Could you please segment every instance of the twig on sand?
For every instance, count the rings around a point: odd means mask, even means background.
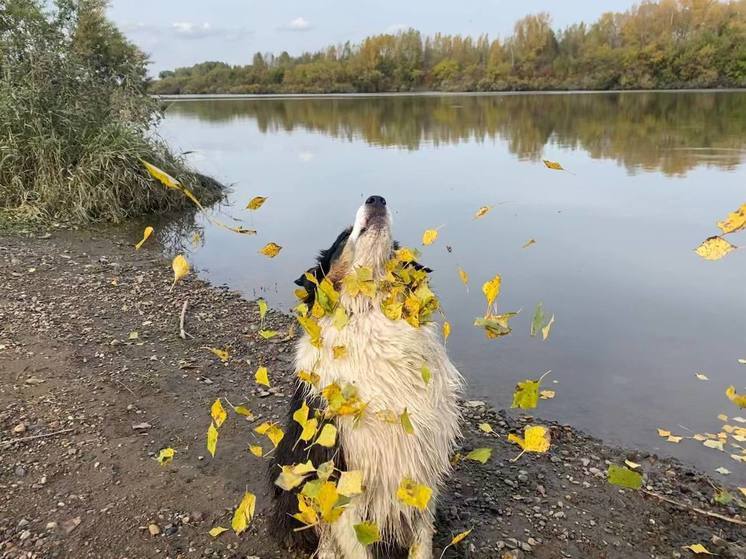
[[[188,336],[193,339],[193,336],[185,331],[184,326],[186,312],[188,304],[188,300],[185,300],[183,304],[180,316],[180,322],[179,324],[180,328],[180,332],[179,334],[182,339],[186,339],[187,335]]]
[[[746,526],[746,521],[736,518],[726,516],[715,512],[709,511],[678,502],[657,493],[645,490],[641,490],[642,493],[651,496],[680,508],[688,510],[710,517],[719,519],[731,523],[743,526]]]
[[[22,443],[37,439],[46,438],[70,432],[74,431],[73,427],[72,428],[65,429],[49,433],[41,434],[22,438],[5,440],[6,441],[0,441],[0,445],[5,446],[12,446],[13,444]]]
[[[127,385],[115,378],[113,378],[114,381],[119,384],[128,391],[136,398],[137,398],[137,396],[132,389],[130,389]]]

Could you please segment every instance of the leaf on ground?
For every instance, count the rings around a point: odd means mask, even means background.
[[[188,262],[185,257],[181,255],[176,255],[172,261],[172,269],[174,273],[174,278],[173,282],[172,287],[181,279],[185,277],[190,271],[190,267]]]
[[[400,416],[400,421],[403,428],[406,433],[410,435],[414,434],[414,428],[407,410],[406,407]]]
[[[438,237],[438,233],[437,229],[428,229],[423,233],[422,238],[422,245],[428,246],[432,244]]]
[[[364,522],[362,523],[353,525],[358,542],[365,546],[367,546],[380,541],[381,540],[379,528],[374,522]]]
[[[721,237],[717,236],[712,236],[705,240],[695,251],[699,256],[707,260],[718,260],[722,258],[737,247],[733,245]]]
[[[404,478],[401,482],[397,490],[397,499],[404,504],[415,507],[420,510],[426,510],[432,494],[432,488],[419,484],[411,478]]]
[[[689,549],[691,551],[696,554],[699,554],[714,555],[714,554],[708,551],[706,547],[701,544],[691,544],[693,545],[685,546],[685,549]]]
[[[215,455],[218,436],[218,432],[215,427],[214,423],[211,422],[210,426],[207,433],[207,448],[212,457],[216,456]]]
[[[239,534],[245,531],[253,518],[255,511],[256,499],[255,495],[249,492],[245,492],[241,502],[235,511],[232,519],[231,526],[235,533]]]
[[[279,334],[279,332],[274,330],[259,330],[258,333],[263,339],[269,339],[273,338]]]
[[[161,449],[155,459],[159,464],[164,465],[170,463],[173,459],[176,452],[174,449],[169,447],[167,448]]]
[[[265,366],[260,366],[255,373],[255,379],[258,384],[270,387],[270,382],[268,376],[268,370]]]
[[[228,531],[228,529],[221,526],[217,526],[210,529],[208,533],[211,537],[215,538],[219,536],[223,533],[227,531]]]
[[[489,423],[484,422],[479,424],[478,427],[480,430],[486,433],[494,433],[494,431],[492,427]]]
[[[607,476],[609,483],[622,487],[632,489],[639,489],[642,485],[642,475],[638,472],[632,470],[615,464],[611,464],[608,469]]]
[[[268,437],[272,443],[275,448],[284,437],[284,433],[280,427],[276,423],[265,422],[254,428],[255,432],[261,435],[264,435]]]
[[[488,281],[484,283],[482,287],[482,291],[486,298],[488,307],[492,307],[493,304],[499,295],[501,286],[501,275],[496,275],[495,277]]]
[[[263,448],[259,445],[249,445],[249,450],[254,456],[258,457],[262,457],[264,453]]]
[[[465,458],[479,462],[484,464],[490,459],[492,452],[492,448],[478,448],[471,451],[467,454]]]
[[[254,415],[248,407],[241,405],[239,405],[234,408],[235,412],[239,415],[246,417],[250,420],[254,420]]]
[[[449,545],[455,545],[459,543],[465,539],[472,531],[474,529],[469,529],[454,536],[451,541]]]
[[[481,206],[474,215],[474,219],[478,219],[482,217],[488,213],[492,208],[492,206]]]
[[[267,197],[260,196],[256,196],[250,200],[247,205],[245,209],[254,210],[258,210],[264,203],[267,199]]]
[[[135,250],[139,250],[147,240],[152,234],[154,232],[154,228],[151,226],[147,226],[144,230],[142,239],[135,245]]]
[[[322,428],[320,433],[318,437],[315,442],[321,446],[328,448],[333,447],[336,442],[337,429],[334,425],[330,423],[326,423]]]
[[[259,252],[264,255],[270,258],[274,258],[279,254],[283,247],[273,242],[270,242],[265,245]]]
[[[746,394],[742,394],[740,395],[736,393],[734,386],[729,386],[726,390],[726,395],[730,401],[736,405],[740,408],[746,408]]]
[[[524,432],[524,439],[512,434],[508,435],[508,440],[517,444],[526,452],[544,453],[549,450],[551,442],[551,436],[549,431],[546,427],[535,425],[530,425],[525,427]]]
[[[228,361],[229,357],[229,353],[226,349],[221,349],[205,346],[202,348],[211,352],[220,359],[224,363]]]
[[[625,464],[630,468],[634,470],[640,468],[641,466],[640,464],[633,462],[629,460],[625,459]]]
[[[561,170],[559,171],[565,170],[559,162],[556,162],[548,160],[543,160],[544,165],[548,168],[554,170]]]
[[[721,488],[716,490],[715,494],[713,495],[713,499],[716,503],[721,505],[726,506],[732,502],[734,498],[732,494],[725,488]]]
[[[363,492],[362,483],[362,470],[351,470],[342,472],[337,483],[337,490],[340,495],[351,497],[361,494]]]
[[[221,427],[221,426],[227,418],[227,413],[224,408],[221,402],[220,397],[213,402],[211,409],[211,416],[217,429]]]

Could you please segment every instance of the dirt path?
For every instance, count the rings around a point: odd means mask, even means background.
[[[253,423],[233,414],[221,429],[216,458],[210,458],[204,444],[211,402],[218,396],[249,407],[260,420],[279,418],[284,412],[291,376],[292,340],[266,341],[257,335],[257,306],[230,292],[213,287],[190,276],[169,293],[172,270],[153,243],[137,253],[116,234],[55,232],[50,235],[0,237],[0,557],[140,558],[161,557],[293,557],[277,545],[264,522],[268,501],[264,462],[246,452]],[[506,442],[506,433],[519,430],[526,419],[509,417],[474,401],[466,402],[465,450],[488,445],[495,450],[488,464],[461,463],[450,482],[438,513],[439,547],[463,529],[475,529],[466,541],[446,552],[446,557],[493,558],[667,558],[693,555],[681,547],[699,542],[721,557],[746,557],[746,528],[675,507],[639,492],[623,491],[605,482],[608,462],[621,463],[626,457],[642,464],[649,489],[680,502],[735,518],[739,507],[714,505],[711,481],[667,459],[610,448],[566,426],[552,425],[553,446],[546,455],[526,455],[512,463],[517,447]],[[213,540],[206,532],[215,525],[230,526],[230,514],[246,488],[258,495],[257,516],[247,533],[238,538],[229,532]],[[268,367],[275,384],[268,392],[258,388],[251,377],[260,363]],[[270,311],[267,327],[287,332],[290,318]],[[152,457],[163,447],[176,448],[176,459],[162,467]],[[232,357],[225,365],[201,346],[228,347]],[[195,337],[184,341],[178,336],[180,311],[187,298],[186,330]],[[475,427],[485,420],[492,424],[497,434],[484,434]]]

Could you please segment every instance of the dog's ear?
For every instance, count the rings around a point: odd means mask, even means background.
[[[312,307],[315,301],[316,287],[314,283],[308,279],[307,274],[315,277],[317,281],[321,281],[323,278],[323,273],[319,264],[316,267],[308,269],[305,273],[297,278],[294,282],[297,285],[303,288],[307,294],[303,300],[303,301],[309,308]]]
[[[412,261],[406,264],[412,267],[416,270],[423,270],[428,274],[432,272],[432,269],[421,264],[416,261]],[[401,247],[399,241],[394,241],[393,246],[393,251],[399,250]]]
[[[303,274],[295,280],[295,284],[303,288],[308,293],[303,302],[311,308],[315,300],[316,286],[313,282],[309,280],[306,274],[310,274],[320,283],[328,273],[334,260],[340,254],[346,243],[352,231],[352,227],[347,227],[337,238],[330,248],[320,251],[317,261],[317,265],[309,269]]]

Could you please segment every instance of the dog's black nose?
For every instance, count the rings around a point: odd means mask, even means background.
[[[369,205],[376,205],[385,206],[386,204],[386,200],[382,196],[374,195],[368,198],[365,203]]]

